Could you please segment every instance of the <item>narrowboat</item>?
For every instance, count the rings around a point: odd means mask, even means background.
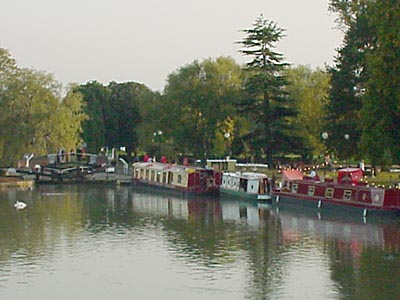
[[[138,184],[156,187],[164,188],[189,194],[215,194],[219,192],[219,187],[221,183],[222,172],[219,172],[212,169],[180,165],[154,162],[138,162],[133,164],[132,180],[133,184]]]
[[[270,184],[267,175],[262,173],[250,172],[237,172],[235,173],[229,172],[223,174],[222,178],[222,182],[220,188],[220,194],[222,195],[231,196],[250,199],[251,200],[271,200],[270,191]]]
[[[361,212],[363,217],[370,215],[387,215],[398,216],[400,211],[400,191],[398,187],[394,187],[386,188],[370,186],[363,181],[363,171],[358,168],[345,168],[338,171],[337,180],[329,179],[325,179],[321,181],[318,176],[306,176],[301,172],[297,170],[286,170],[282,171],[282,181],[278,187],[273,189],[271,193],[272,197],[272,205],[277,206],[284,206],[285,204],[310,206],[320,210],[329,210],[334,209],[336,213],[357,212]]]

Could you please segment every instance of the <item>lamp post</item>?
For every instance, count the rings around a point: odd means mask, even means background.
[[[323,132],[321,135],[322,139],[324,140],[324,144],[326,143],[325,141],[327,140],[329,136],[327,132]],[[324,158],[323,156],[324,164],[324,179],[325,181],[326,171],[326,164],[325,151],[324,154]]]
[[[345,135],[344,133],[344,138],[346,142],[346,150],[350,148],[349,147],[347,144],[350,137],[350,135],[346,133]],[[346,154],[347,158],[347,166],[350,167],[349,162],[349,155],[348,150]]]
[[[224,136],[227,142],[227,149],[228,157],[230,157],[230,143],[229,139],[231,135],[229,134],[231,133],[227,132],[224,134]]]
[[[158,142],[158,151],[160,155],[161,158],[161,141],[163,133],[160,129],[159,131],[153,132],[154,140],[154,142]]]

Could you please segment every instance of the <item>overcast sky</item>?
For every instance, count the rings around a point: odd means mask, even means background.
[[[0,47],[8,49],[20,67],[29,67],[55,74],[56,79],[65,85],[72,82],[81,84],[94,79],[107,85],[112,80],[119,82],[130,81],[142,82],[152,89],[162,91],[168,75],[181,67],[194,61],[221,56],[232,56],[240,65],[248,60],[239,53],[240,45],[235,43],[244,37],[241,29],[251,28],[254,21],[262,13],[266,19],[276,22],[278,26],[286,30],[286,36],[278,43],[277,49],[286,56],[286,61],[297,65],[302,64],[314,67],[322,67],[326,64],[332,64],[335,52],[342,42],[342,33],[336,28],[333,20],[337,17],[328,11],[328,0],[203,0],[199,1],[181,0],[5,0],[1,1],[0,19]]]

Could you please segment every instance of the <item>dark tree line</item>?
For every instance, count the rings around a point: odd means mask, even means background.
[[[82,123],[83,131],[83,139],[87,144],[88,151],[96,153],[103,147],[117,148],[125,147],[129,158],[136,151],[138,146],[138,127],[142,120],[141,114],[139,110],[142,99],[145,95],[151,92],[145,85],[133,82],[123,83],[118,83],[112,82],[106,86],[94,81],[78,87],[74,91],[82,94],[86,105],[84,110],[88,117],[88,119]]]
[[[6,51],[0,51],[0,99],[3,109],[1,117],[0,160],[9,162],[22,154],[15,149],[26,149],[42,153],[61,147],[74,147],[83,142],[87,143],[88,151],[96,153],[103,147],[125,147],[129,155],[147,154],[156,156],[167,155],[171,161],[182,155],[201,159],[231,155],[244,160],[265,161],[272,167],[275,161],[288,154],[298,155],[300,160],[311,161],[326,151],[341,159],[365,159],[375,165],[398,162],[400,158],[399,128],[400,106],[399,96],[400,72],[400,2],[387,0],[370,1],[331,0],[330,9],[338,14],[338,22],[344,31],[344,41],[338,50],[335,62],[327,71],[313,70],[306,66],[292,67],[284,61],[284,56],[274,49],[285,33],[276,23],[259,16],[250,29],[245,29],[240,52],[250,60],[242,67],[231,58],[223,57],[193,62],[179,68],[168,76],[163,93],[154,92],[142,84],[133,82],[101,84],[95,81],[71,88],[65,98],[58,98],[57,84],[50,76],[31,70],[21,70]],[[22,137],[24,145],[13,143],[15,133]],[[321,132],[328,132],[326,141],[321,138]]]
[[[331,133],[328,141],[329,147],[340,155],[358,158],[366,158],[374,165],[380,164],[385,165],[400,161],[399,131],[400,127],[400,97],[398,93],[400,86],[400,2],[391,0],[367,1],[332,0],[330,6],[332,11],[337,12],[339,17],[338,21],[344,30],[345,36],[343,45],[339,49],[335,64],[329,71],[332,77],[330,99],[328,107],[328,120],[326,130]],[[346,142],[342,136],[347,133],[351,142]]]

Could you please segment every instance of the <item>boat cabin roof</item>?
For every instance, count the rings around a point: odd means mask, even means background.
[[[297,180],[301,180],[304,178],[304,174],[300,171],[295,169],[289,169],[287,170],[283,170],[282,173],[282,180],[283,182]]]
[[[356,184],[360,182],[360,181],[363,177],[363,171],[359,168],[353,168],[347,167],[349,168],[345,168],[338,170],[338,183],[347,183]]]
[[[338,170],[337,181],[337,183],[342,184],[359,184],[363,177],[363,171],[359,168],[352,168],[348,167],[350,168],[345,168]],[[318,179],[316,179],[305,176],[305,174],[298,170],[292,169],[288,169],[290,170],[283,170],[282,173],[282,181],[283,183],[292,181],[310,179],[319,180],[319,176],[314,177]]]
[[[225,176],[240,178],[245,179],[253,179],[268,178],[268,176],[266,174],[262,173],[251,172],[247,172],[239,173],[241,172],[238,172],[234,173],[224,173]]]
[[[163,172],[185,173],[191,173],[197,171],[195,170],[203,171],[201,170],[206,170],[208,169],[194,167],[184,166],[183,165],[169,164],[154,162],[138,162],[133,164],[134,169],[135,168],[141,168],[146,169]]]

